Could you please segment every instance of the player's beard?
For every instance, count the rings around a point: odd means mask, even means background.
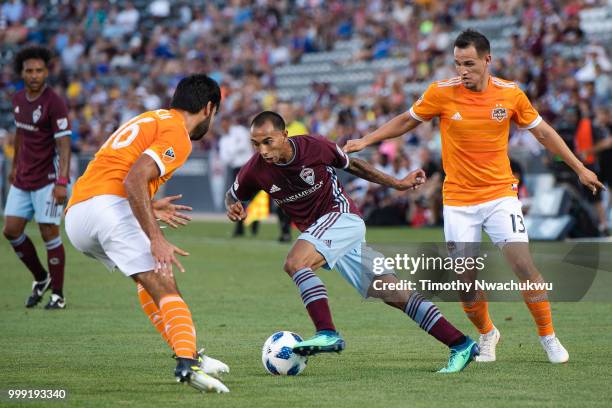
[[[26,87],[29,93],[34,94],[38,93],[43,89],[45,85],[45,81],[43,80],[39,80],[37,81],[29,81],[26,83]]]
[[[190,139],[196,141],[202,139],[207,133],[209,129],[210,125],[211,117],[209,116],[198,124],[192,131],[190,134]]]

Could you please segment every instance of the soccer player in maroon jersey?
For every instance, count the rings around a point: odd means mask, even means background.
[[[447,321],[435,305],[415,291],[384,289],[383,283],[399,283],[393,269],[375,270],[368,266],[383,255],[365,245],[365,225],[356,207],[339,182],[334,168],[340,168],[363,179],[400,190],[415,188],[425,182],[425,173],[420,169],[399,180],[379,171],[365,161],[349,157],[334,143],[318,136],[296,136],[289,139],[283,118],[275,112],[265,111],[254,117],[251,126],[251,140],[257,153],[242,168],[226,196],[227,217],[235,222],[245,218],[246,213],[241,202],[249,200],[260,190],[268,191],[272,198],[302,231],[285,260],[284,270],[291,277],[298,288],[303,302],[316,329],[316,336],[296,344],[293,349],[297,354],[308,355],[323,352],[339,352],[345,348],[345,342],[335,328],[329,307],[326,287],[314,271],[321,267],[334,268],[364,297],[375,297],[404,312],[424,330],[451,349],[448,365],[439,372],[457,372],[466,367],[479,352],[477,344]]]
[[[59,230],[63,208],[68,196],[71,131],[67,108],[63,100],[47,85],[48,67],[52,54],[44,47],[33,46],[21,50],[15,57],[15,70],[23,79],[25,88],[14,95],[12,101],[16,128],[15,153],[9,178],[11,185],[7,199],[5,211],[4,235],[9,241],[17,255],[34,276],[31,294],[26,301],[26,308],[34,307],[40,302],[45,291],[51,287],[52,295],[45,309],[64,309],[66,305],[63,292],[65,254]],[[25,226],[33,217],[37,222],[47,250],[48,272],[41,264],[32,241],[24,232]]]

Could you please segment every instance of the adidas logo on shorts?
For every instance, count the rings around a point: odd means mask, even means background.
[[[273,184],[269,191],[269,193],[273,193],[277,192],[281,190],[279,187],[274,184]]]

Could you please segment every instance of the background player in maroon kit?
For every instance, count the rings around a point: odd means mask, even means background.
[[[59,230],[63,208],[68,196],[71,131],[67,108],[63,100],[47,85],[48,67],[52,54],[47,48],[34,46],[21,50],[15,57],[15,70],[23,79],[25,88],[14,95],[12,101],[16,127],[15,154],[9,179],[11,186],[7,199],[5,213],[4,235],[9,241],[18,256],[34,276],[32,292],[26,301],[26,307],[33,307],[40,302],[45,291],[51,286],[52,294],[46,309],[65,309],[63,289],[65,254]],[[41,264],[32,241],[24,232],[26,223],[33,218],[37,222],[47,249],[48,271]]]
[[[374,259],[384,256],[365,245],[365,225],[356,207],[338,180],[335,168],[340,168],[363,179],[400,190],[415,188],[426,181],[423,170],[417,170],[400,180],[379,171],[363,160],[350,158],[334,143],[319,136],[296,136],[289,139],[283,118],[275,112],[265,111],[254,117],[251,126],[251,140],[257,153],[244,165],[226,196],[227,215],[230,220],[237,221],[247,217],[241,202],[249,200],[260,190],[268,192],[277,204],[292,220],[302,232],[287,256],[284,268],[299,289],[302,300],[316,329],[315,336],[294,345],[294,352],[305,355],[323,352],[339,352],[345,348],[345,342],[337,331],[332,320],[326,287],[314,271],[321,267],[334,268],[364,297],[375,297],[404,312],[424,330],[451,349],[451,354],[447,365],[440,372],[457,372],[466,367],[479,352],[477,344],[447,321],[436,306],[415,291],[381,289],[380,283],[398,283],[394,269],[385,268],[381,271],[372,268]]]

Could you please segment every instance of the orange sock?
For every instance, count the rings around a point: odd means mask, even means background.
[[[545,290],[535,290],[531,291],[523,291],[522,293],[524,300],[532,315],[537,327],[539,336],[553,335],[554,331],[552,320],[552,315],[550,303],[547,298],[547,294]]]
[[[162,336],[168,345],[172,348],[172,344],[170,342],[165,330],[163,319],[160,311],[152,298],[142,285],[137,284],[138,296],[143,310],[150,320],[153,325]]]
[[[477,300],[479,301],[462,302],[463,309],[467,316],[478,330],[481,334],[485,334],[489,332],[494,328],[493,323],[489,316],[488,309],[488,302],[485,300]]]
[[[191,314],[187,305],[181,297],[177,294],[163,296],[158,304],[162,315],[166,333],[174,351],[178,357],[191,359],[196,358],[196,333]]]

